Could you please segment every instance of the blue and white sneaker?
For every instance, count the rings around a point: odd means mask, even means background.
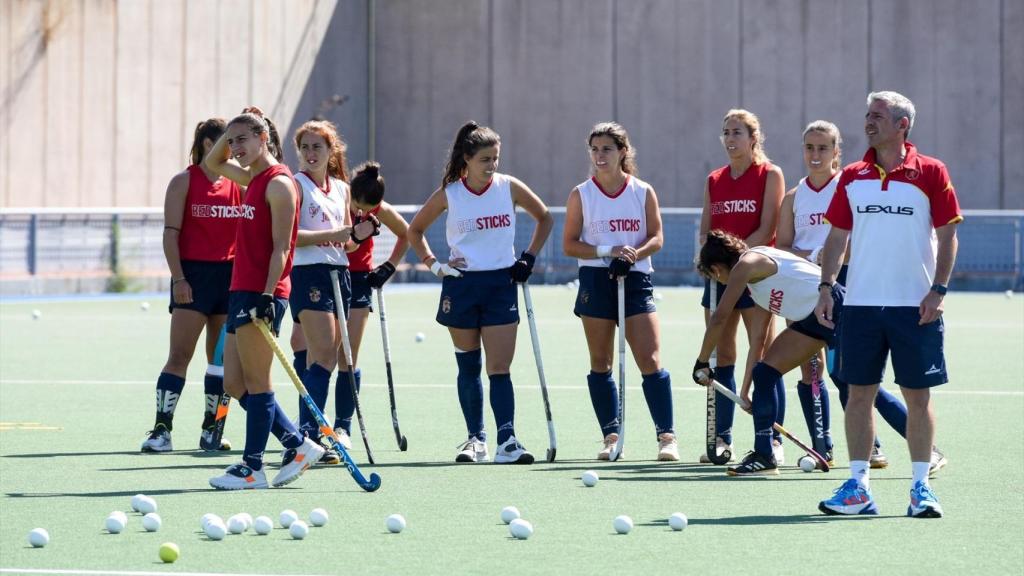
[[[263,470],[255,470],[244,462],[227,467],[222,475],[210,479],[209,484],[216,489],[225,490],[263,489],[268,488],[266,477]]]
[[[907,516],[918,518],[941,518],[943,514],[942,508],[930,486],[923,481],[919,481],[912,488],[910,494],[910,504],[907,511]]]
[[[860,485],[856,480],[851,478],[846,481],[842,486],[834,491],[834,495],[830,498],[820,502],[818,507],[821,512],[828,515],[878,515],[878,510],[871,496],[870,490]]]
[[[286,485],[294,481],[315,463],[319,461],[325,453],[325,449],[319,444],[306,436],[302,445],[296,448],[287,449],[283,452],[281,467],[271,483],[274,488]]]
[[[510,436],[506,441],[498,447],[495,455],[494,462],[500,464],[532,464],[534,461],[534,456],[529,452],[525,448],[514,436]]]

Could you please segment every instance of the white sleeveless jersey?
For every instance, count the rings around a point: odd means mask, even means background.
[[[306,174],[299,172],[294,177],[302,189],[302,202],[299,221],[299,231],[316,231],[334,229],[344,225],[344,216],[348,213],[349,197],[348,185],[339,179],[327,176],[328,190],[326,195]],[[298,247],[294,249],[293,266],[319,264],[348,265],[349,261],[342,242],[326,242],[321,244]]]
[[[627,175],[626,181],[621,189],[610,194],[601,189],[593,177],[577,186],[581,199],[583,218],[581,241],[596,246],[640,246],[647,238],[647,227],[645,205],[648,186],[645,182],[631,175]],[[613,258],[578,259],[578,266],[608,267]],[[650,274],[654,270],[649,256],[635,263],[632,270]]]
[[[446,236],[450,250],[450,259],[461,258],[466,260],[462,270],[473,271],[497,270],[510,267],[515,261],[514,245],[516,225],[514,207],[509,176],[495,172],[488,187],[478,193],[470,190],[462,179],[445,186],[447,202]]]
[[[748,250],[769,257],[776,263],[778,270],[775,275],[747,285],[753,300],[759,306],[775,314],[792,321],[802,320],[812,313],[819,297],[820,268],[807,260],[788,252],[767,246],[758,246]]]
[[[816,191],[807,182],[806,177],[800,180],[795,193],[793,205],[795,234],[793,247],[802,250],[812,250],[824,245],[831,228],[825,219],[824,215],[834,195],[840,174],[836,173],[830,181],[821,189]]]

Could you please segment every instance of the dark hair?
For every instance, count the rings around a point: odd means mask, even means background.
[[[383,199],[385,188],[384,178],[380,174],[380,164],[372,161],[368,161],[356,168],[354,176],[351,183],[351,190],[352,198],[363,204],[377,206]]]
[[[203,160],[205,153],[203,146],[204,139],[209,139],[215,143],[226,130],[226,121],[221,118],[211,118],[198,123],[195,128],[193,141],[190,153],[191,165],[199,165]]]
[[[636,176],[638,171],[635,159],[635,149],[631,146],[628,134],[624,128],[619,124],[615,122],[606,122],[597,124],[593,127],[587,140],[587,147],[592,146],[592,141],[595,137],[604,136],[610,137],[615,143],[618,149],[625,151],[621,159],[619,168],[625,173]]]
[[[346,153],[348,147],[339,135],[335,124],[325,120],[311,120],[299,127],[294,136],[294,143],[297,150],[298,150],[302,136],[308,133],[313,133],[322,137],[330,149],[328,164],[328,174],[345,182],[349,181]]]
[[[233,118],[227,125],[230,126],[237,123],[244,124],[250,128],[254,134],[259,135],[265,132],[268,133],[267,147],[272,156],[279,162],[283,162],[283,152],[278,132],[274,123],[268,118],[257,112],[249,111],[241,114]]]
[[[475,121],[469,121],[460,128],[453,143],[449,159],[444,172],[442,186],[446,186],[451,183],[459,180],[462,176],[467,164],[465,158],[466,156],[473,157],[480,149],[500,144],[500,138],[496,132],[488,127],[478,125]]]
[[[712,278],[712,266],[719,264],[727,265],[731,269],[738,261],[740,257],[748,248],[745,242],[740,238],[722,230],[715,229],[708,233],[704,244],[700,251],[696,264],[698,270],[704,277]]]

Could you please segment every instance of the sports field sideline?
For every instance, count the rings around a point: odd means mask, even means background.
[[[703,447],[704,395],[688,376],[703,329],[695,288],[659,289],[663,363],[673,375],[675,417],[682,463],[655,463],[656,441],[635,368],[629,361],[625,460],[612,464],[594,461],[601,440],[586,391],[587,351],[579,321],[570,313],[575,291],[559,286],[535,287],[533,292],[558,441],[557,462],[543,462],[547,433],[528,332],[523,324],[512,374],[517,393],[516,434],[540,459],[534,466],[456,465],[453,460],[464,431],[455,388],[451,344],[444,329],[433,321],[437,286],[389,291],[388,306],[399,418],[410,450],[398,452],[390,423],[377,316],[372,316],[362,347],[363,409],[378,465],[365,465],[357,434],[353,454],[366,473],[377,472],[384,480],[378,493],[363,493],[342,467],[317,467],[287,488],[239,493],[213,491],[206,480],[237,459],[244,439],[244,420],[236,404],[228,418],[226,437],[236,445],[232,454],[209,456],[196,450],[202,413],[202,361],[194,360],[175,420],[175,453],[145,456],[137,451],[152,420],[154,380],[165,358],[169,320],[162,295],[88,300],[7,301],[0,309],[0,574],[508,574],[685,574],[727,570],[764,574],[1021,574],[1024,559],[1024,297],[954,292],[946,299],[947,353],[951,382],[935,391],[939,446],[951,461],[933,482],[947,515],[939,521],[905,519],[910,469],[905,443],[884,424],[877,428],[892,464],[871,474],[880,517],[824,517],[815,506],[846,478],[845,437],[837,401],[832,413],[838,470],[805,474],[794,466],[800,453],[787,442],[786,465],[778,478],[727,478],[722,467],[695,464]],[[289,507],[305,519],[315,506],[328,510],[331,522],[297,542],[279,527],[266,537],[247,532],[211,542],[198,527],[203,513],[276,516]],[[113,510],[129,510],[129,498],[139,492],[155,497],[164,523],[159,533],[145,533],[135,513],[121,535],[106,534],[102,521]],[[502,507],[516,505],[536,529],[529,541],[513,540],[498,515]],[[790,374],[787,429],[807,437],[795,392],[796,376]],[[275,367],[275,387],[290,415],[296,414],[297,396],[280,367]],[[736,449],[745,452],[752,444],[751,418],[737,412]],[[175,564],[162,564],[156,553],[161,542],[177,542],[182,556]],[[52,541],[43,549],[30,548],[26,535],[35,526],[48,529]],[[631,516],[636,526],[629,535],[615,535],[611,520],[622,513]],[[399,512],[409,521],[402,534],[388,534],[383,520]],[[687,514],[690,524],[682,533],[669,530],[666,518],[675,511]],[[579,475],[595,469],[602,478],[595,488],[584,488]],[[286,321],[280,341],[285,345],[292,326]],[[276,452],[266,460],[276,468]]]

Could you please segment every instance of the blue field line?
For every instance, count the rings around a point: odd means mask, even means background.
[[[144,300],[151,301],[160,301],[169,300],[169,294],[165,292],[132,292],[130,293],[72,294],[36,295],[6,295],[0,296],[0,304],[59,303],[108,302],[120,302]],[[440,291],[440,283],[402,283],[387,286],[385,294],[414,293]]]

